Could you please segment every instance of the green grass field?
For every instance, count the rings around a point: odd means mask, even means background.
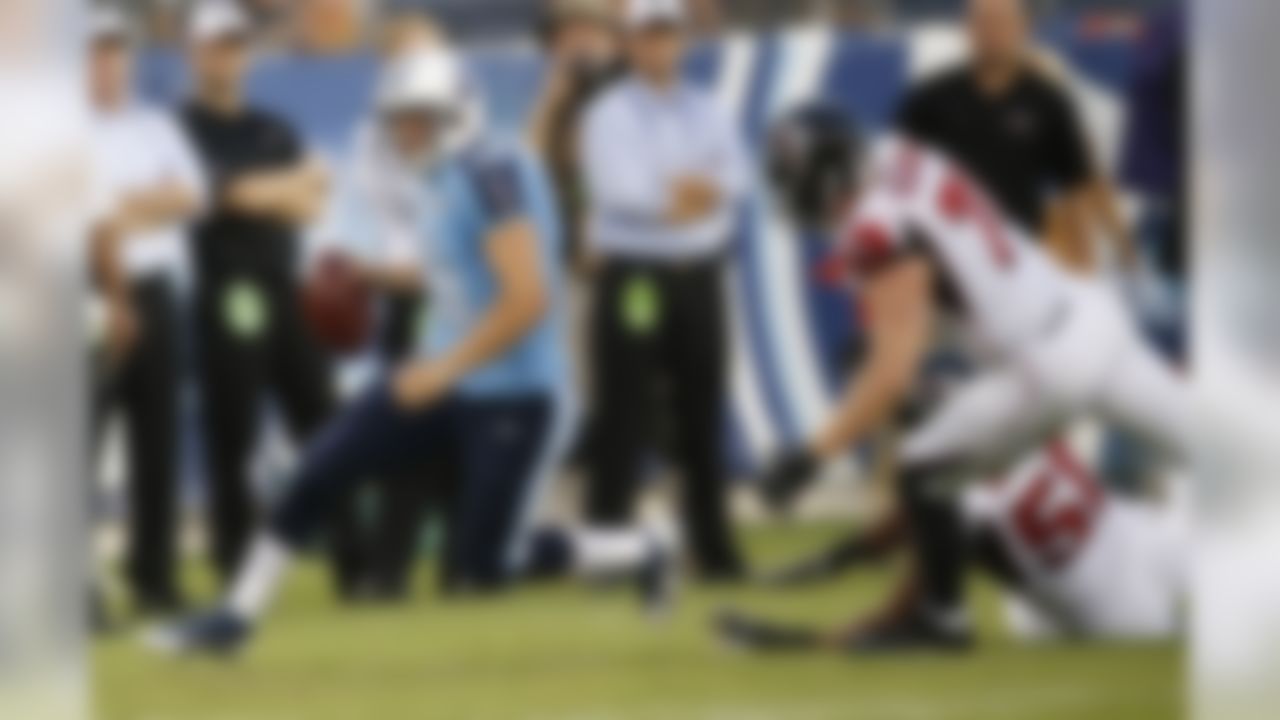
[[[984,628],[984,646],[970,657],[874,661],[825,656],[763,659],[738,655],[718,645],[706,631],[714,608],[729,603],[795,620],[837,623],[870,606],[885,588],[886,577],[865,574],[820,590],[784,594],[763,590],[690,590],[672,621],[657,626],[640,619],[630,594],[592,592],[573,585],[529,589],[497,600],[452,603],[427,598],[403,609],[341,611],[330,601],[322,572],[311,566],[299,573],[258,645],[237,663],[171,662],[145,654],[129,631],[95,649],[99,717],[103,720],[872,720],[1138,720],[1180,717],[1180,651],[1174,647],[1018,647],[998,630],[994,596],[986,586],[977,590]],[[760,562],[776,560],[828,538],[834,528],[787,528],[753,530],[748,538]]]

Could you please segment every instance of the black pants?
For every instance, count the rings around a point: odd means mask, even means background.
[[[700,572],[713,579],[739,576],[743,567],[731,533],[727,511],[726,474],[721,442],[727,398],[727,330],[722,268],[718,261],[679,266],[613,261],[606,264],[598,277],[591,324],[594,419],[587,501],[590,520],[604,525],[630,522],[648,451],[660,444],[669,445],[683,475],[682,498],[683,524]]]
[[[461,571],[460,583],[480,589],[499,589],[514,579],[523,568],[522,545],[528,541],[530,510],[554,448],[554,402],[542,394],[510,396],[450,398],[418,411],[407,411],[397,406],[386,383],[380,383],[331,421],[310,446],[270,524],[277,537],[296,548],[305,547],[365,478],[395,476],[430,464],[443,453],[457,454],[461,476],[454,511],[450,563]],[[435,478],[422,478],[423,484],[431,484]]]
[[[140,328],[138,342],[121,366],[109,369],[98,386],[95,411],[95,438],[99,436],[105,416],[118,410],[123,414],[128,442],[129,549],[126,574],[133,593],[142,602],[165,602],[178,596],[175,569],[177,479],[179,350],[176,299],[171,285],[161,278],[135,282],[131,293]]]
[[[326,421],[334,403],[328,359],[305,326],[293,284],[288,277],[248,273],[202,280],[196,307],[201,368],[200,373],[211,530],[214,563],[224,581],[230,579],[241,561],[257,517],[248,472],[250,455],[257,439],[263,398],[276,399],[295,441],[300,447]],[[336,554],[340,575],[345,565],[356,561],[340,537],[345,534],[340,522]]]
[[[357,526],[352,542],[358,549],[364,570],[360,579],[363,589],[385,597],[396,597],[408,592],[421,529],[428,507],[448,508],[455,474],[448,459],[443,457],[421,468],[372,479],[371,488],[376,512],[373,527],[363,523]],[[383,360],[391,367],[410,355],[417,336],[417,321],[425,300],[419,293],[387,293],[383,299],[383,319],[378,345]],[[345,523],[339,512],[339,525]],[[425,478],[433,478],[438,482],[427,482]]]

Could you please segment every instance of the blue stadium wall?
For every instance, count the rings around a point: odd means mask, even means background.
[[[817,242],[793,238],[760,201],[744,212],[730,291],[736,300],[731,424],[726,438],[735,466],[745,471],[776,449],[809,434],[825,414],[840,383],[842,360],[858,335],[848,298],[815,282],[815,268],[822,254]],[[723,103],[739,116],[749,138],[758,142],[771,116],[804,99],[822,95],[846,107],[874,131],[890,122],[900,97],[913,80],[956,57],[962,42],[954,28],[938,25],[876,35],[840,35],[818,28],[799,28],[768,35],[732,37],[698,49],[689,63],[690,77],[714,90]],[[293,120],[317,150],[340,160],[372,94],[377,63],[373,57],[313,58],[264,57],[251,83],[254,99]],[[1060,62],[1064,79],[1084,106],[1086,121],[1104,162],[1111,162],[1121,138],[1123,100],[1133,46],[1132,33],[1101,32],[1067,19],[1042,28],[1042,40]],[[535,100],[544,66],[532,48],[480,49],[469,54],[470,64],[490,102],[494,122],[517,133]],[[142,83],[151,99],[169,102],[181,98],[185,81],[180,61],[158,50],[144,60]]]

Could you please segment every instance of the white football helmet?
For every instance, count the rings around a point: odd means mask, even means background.
[[[420,49],[390,62],[383,72],[376,94],[376,111],[384,118],[395,114],[421,112],[429,114],[442,125],[442,134],[431,159],[438,159],[445,154],[457,151],[479,132],[482,124],[481,107],[461,61],[452,50],[434,47]]]

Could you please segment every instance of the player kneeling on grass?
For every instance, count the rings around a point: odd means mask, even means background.
[[[1077,419],[1095,417],[1130,429],[1185,459],[1192,439],[1187,393],[1175,375],[1145,348],[1118,304],[1103,286],[1068,275],[995,209],[980,186],[946,157],[903,137],[887,137],[864,156],[852,121],[836,109],[813,105],[786,117],[771,136],[770,169],[778,197],[798,222],[812,229],[835,228],[839,266],[860,298],[871,340],[870,353],[833,418],[808,445],[783,455],[764,476],[764,489],[776,497],[788,497],[806,484],[824,460],[841,455],[893,421],[917,379],[922,361],[946,335],[966,349],[977,372],[904,436],[897,491],[915,555],[917,583],[880,622],[839,637],[840,646],[856,652],[968,648],[972,638],[965,600],[966,546],[958,492],[963,479],[1005,473],[1020,458]]]
[[[598,531],[530,530],[531,514],[571,435],[571,381],[558,279],[560,231],[544,173],[529,156],[482,132],[482,114],[457,59],[445,50],[430,50],[402,59],[387,69],[379,94],[379,110],[387,140],[415,170],[423,213],[416,221],[426,286],[432,293],[433,310],[424,352],[347,409],[315,439],[221,606],[212,612],[157,630],[150,639],[159,649],[176,652],[226,654],[240,649],[269,605],[293,556],[325,525],[326,516],[365,478],[416,469],[444,450],[460,456],[460,498],[452,529],[466,586],[481,590],[501,589],[517,578],[556,576],[574,571],[595,575],[633,573],[652,608],[661,610],[670,592],[675,564],[670,541],[657,532],[637,530]]]
[[[1018,462],[1007,475],[964,486],[959,499],[967,558],[1005,590],[1010,629],[1022,640],[1169,640],[1180,632],[1187,593],[1188,527],[1176,494],[1165,504],[1112,497],[1064,442],[1055,442]],[[763,581],[771,587],[798,588],[833,580],[848,570],[880,563],[894,556],[912,541],[906,517],[897,507],[863,530],[847,537],[825,551],[770,574]],[[789,629],[731,611],[719,617],[720,630],[729,640],[760,649],[786,650],[821,645],[824,635],[799,628]],[[829,637],[839,648],[844,638],[881,620],[875,617]],[[908,574],[907,587],[896,596],[909,599],[918,577]]]

